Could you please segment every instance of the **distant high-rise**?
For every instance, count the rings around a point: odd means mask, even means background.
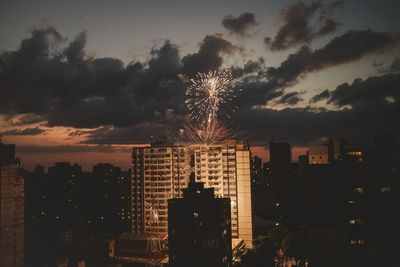
[[[250,166],[250,152],[246,144],[233,140],[227,140],[220,143],[206,146],[201,144],[181,145],[166,144],[162,145],[139,145],[134,147],[132,153],[132,233],[167,233],[168,226],[167,199],[182,197],[182,189],[187,188],[189,181],[203,182],[206,187],[214,187],[216,197],[229,197],[231,201],[232,229],[232,237],[244,239],[247,247],[252,248],[252,218],[251,195]]]
[[[18,267],[24,265],[24,180],[20,173],[19,167],[16,159],[15,158],[15,145],[8,145],[0,143],[0,266],[13,266]]]
[[[77,221],[81,220],[80,212],[81,210],[80,204],[84,201],[79,201],[82,200],[81,193],[78,189],[79,185],[82,181],[83,174],[82,167],[77,164],[71,164],[68,162],[57,162],[55,165],[48,168],[48,172],[52,190],[49,191],[50,211],[54,217],[58,216],[62,220],[64,224],[72,226]]]
[[[121,172],[121,168],[105,163],[100,163],[93,166],[93,184],[97,193],[95,197],[98,204],[94,220],[100,221],[104,232],[115,233],[121,234],[122,232],[126,232],[130,230],[130,224],[131,220],[130,211],[131,213],[130,204],[131,206],[130,197],[130,179],[125,172]]]
[[[289,176],[291,164],[291,147],[289,143],[283,142],[279,142],[269,141],[269,147],[270,159],[269,163],[270,171],[269,169],[270,179],[270,185],[272,189],[275,193],[275,197],[279,200],[279,196],[278,192],[281,192],[280,188],[282,184],[287,178]]]
[[[232,256],[231,239],[230,198],[214,198],[214,192],[212,188],[205,189],[203,183],[190,183],[189,188],[185,190],[183,198],[176,198],[168,200],[168,217],[169,229],[168,234],[169,258],[171,267],[187,267],[185,266],[200,267],[206,266],[215,267],[226,267],[231,266]]]
[[[262,159],[256,156],[252,156],[254,157],[251,157],[251,177],[253,185],[263,185],[265,181],[263,179],[263,172]]]
[[[291,148],[289,143],[283,142],[278,142],[270,141],[269,144],[270,161],[271,165],[282,167],[284,167],[289,166],[289,165],[291,161]]]
[[[334,161],[343,159],[343,157],[345,153],[345,148],[347,144],[347,143],[346,139],[338,137],[334,137],[329,139],[329,146],[328,144],[329,152],[329,161],[332,162]]]
[[[309,147],[308,156],[308,160],[309,164],[328,164],[329,162],[328,146],[326,145],[322,145],[324,146],[313,146]]]

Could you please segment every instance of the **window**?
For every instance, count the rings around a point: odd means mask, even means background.
[[[382,193],[386,193],[391,192],[391,188],[389,187],[382,187],[380,191]]]
[[[355,192],[360,194],[364,193],[364,188],[360,187],[356,187],[355,190]]]

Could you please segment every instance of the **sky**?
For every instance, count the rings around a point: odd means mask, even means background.
[[[148,142],[152,137],[165,136],[173,140],[181,128],[187,114],[185,103],[186,82],[178,77],[192,78],[197,73],[222,68],[231,71],[237,83],[236,111],[226,123],[239,139],[248,140],[254,153],[268,161],[266,146],[269,140],[286,141],[292,143],[294,159],[306,151],[306,146],[323,143],[330,136],[343,136],[356,143],[369,143],[375,133],[387,130],[399,135],[400,95],[400,18],[397,13],[400,8],[399,1],[337,0],[293,1],[8,1],[1,0],[0,5],[0,131],[4,143],[17,143],[17,154],[26,168],[31,169],[37,164],[48,166],[57,161],[79,162],[86,170],[98,162],[110,162],[127,169],[130,163],[130,144]]]

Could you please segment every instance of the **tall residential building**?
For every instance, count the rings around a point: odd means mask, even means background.
[[[250,151],[246,144],[233,140],[227,140],[220,143],[206,146],[202,144],[178,145],[169,144],[161,145],[139,145],[134,147],[132,153],[132,233],[167,233],[168,228],[167,207],[167,199],[182,197],[182,189],[187,188],[189,181],[203,182],[206,187],[214,187],[216,197],[229,197],[231,201],[232,231],[232,238],[244,239],[247,248],[252,248],[252,218],[251,195],[250,164]]]
[[[194,166],[196,182],[203,182],[206,187],[214,187],[214,192],[216,197],[229,197],[231,201],[231,214],[232,238],[237,238],[244,239],[247,248],[252,248],[253,237],[252,232],[252,216],[251,193],[250,164],[250,153],[248,145],[234,140],[226,140],[226,141],[208,146],[200,145],[192,145],[191,147],[194,154]]]
[[[187,188],[190,174],[190,163],[191,159],[187,148],[183,146],[168,144],[155,146],[145,145],[140,145],[134,146],[132,153],[131,183],[132,183],[131,197],[132,201],[131,209],[132,225],[132,233],[151,233],[158,234],[167,233],[168,229],[168,199],[182,197],[182,189]]]
[[[204,183],[190,183],[188,189],[185,190],[183,198],[175,198],[168,201],[169,227],[168,241],[170,266],[175,267],[182,267],[191,266],[193,267],[214,266],[226,267],[231,266],[232,259],[231,236],[231,224],[230,215],[231,211],[229,198],[214,198],[214,193],[213,188],[204,188]]]
[[[13,266],[18,267],[24,265],[24,180],[20,173],[18,162],[15,157],[15,145],[8,145],[0,143],[0,266]]]

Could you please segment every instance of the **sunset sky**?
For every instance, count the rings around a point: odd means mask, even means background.
[[[238,138],[249,140],[254,152],[267,160],[266,146],[271,139],[290,142],[294,148],[293,153],[295,158],[311,144],[322,144],[328,136],[342,136],[358,143],[370,143],[373,134],[384,129],[400,133],[400,15],[400,2],[395,0],[269,1],[148,1],[10,1],[0,1],[0,132],[3,142],[17,144],[17,153],[26,169],[32,169],[36,164],[51,165],[57,161],[78,162],[88,169],[97,162],[110,162],[127,169],[130,163],[130,144],[149,142],[151,137],[164,136],[175,138],[187,112],[184,101],[186,84],[177,77],[181,74],[191,78],[195,73],[220,68],[230,69],[238,84],[236,105],[238,110],[226,124],[233,129]]]

